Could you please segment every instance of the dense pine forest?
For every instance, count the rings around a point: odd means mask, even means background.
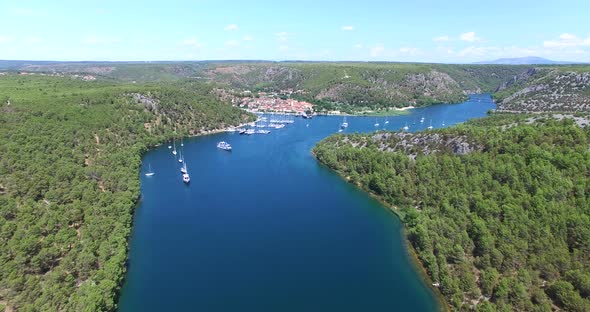
[[[447,129],[411,134],[385,132],[372,134],[338,135],[327,138],[316,146],[313,152],[321,162],[337,171],[349,181],[374,194],[390,205],[398,213],[406,227],[406,235],[433,283],[437,285],[453,310],[500,311],[550,311],[558,307],[568,311],[590,311],[590,129],[578,127],[573,120],[509,115],[498,115]]]
[[[139,170],[142,153],[150,147],[175,137],[203,133],[209,130],[252,120],[252,116],[208,95],[211,87],[193,82],[152,85],[128,84],[104,81],[85,81],[68,77],[4,74],[0,78],[0,251],[0,311],[6,306],[19,311],[109,311],[115,309],[116,297],[126,270],[127,240],[131,230],[132,213],[139,196]]]

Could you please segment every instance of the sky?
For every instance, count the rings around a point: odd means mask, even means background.
[[[254,60],[381,61],[464,63],[508,57],[538,56],[556,60],[590,62],[590,0],[497,0],[491,1],[461,0],[403,0],[326,1],[322,0],[273,1],[251,0],[234,1],[146,0],[1,0],[0,5],[0,60],[110,61],[222,60],[227,59]]]

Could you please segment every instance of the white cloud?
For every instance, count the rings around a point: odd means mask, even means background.
[[[354,27],[349,25],[345,26],[343,26],[340,28],[344,31],[350,31],[354,30]]]
[[[354,48],[359,49],[363,48],[363,45],[361,44],[357,44],[353,46]]]
[[[245,36],[241,39],[244,41],[252,41],[255,39],[251,36],[247,35],[248,36]]]
[[[225,46],[230,47],[235,47],[239,46],[239,42],[236,40],[230,40],[225,43]]]
[[[23,40],[24,42],[25,43],[31,45],[42,43],[44,41],[41,38],[37,37],[28,37]]]
[[[403,47],[399,49],[399,51],[400,53],[412,56],[414,56],[422,54],[422,52],[420,49],[411,47]]]
[[[91,36],[84,37],[81,42],[85,44],[95,45],[102,44],[111,44],[120,43],[121,41],[120,39],[112,37],[103,37],[91,35]]]
[[[188,46],[199,48],[203,46],[202,45],[197,39],[193,38],[188,38],[182,41],[182,43],[183,45]]]
[[[227,25],[224,29],[226,31],[232,31],[237,30],[240,28],[235,24],[231,24]]]
[[[7,43],[11,41],[12,39],[12,38],[8,36],[4,36],[0,35],[0,44],[5,43]]]
[[[590,47],[590,37],[584,39],[580,38],[575,35],[567,33],[559,35],[559,39],[555,40],[550,40],[542,42],[545,48],[555,48],[560,49],[567,48],[586,47]]]
[[[280,33],[276,33],[275,35],[278,41],[284,42],[288,41],[288,36],[290,35],[286,32],[278,32]]]
[[[371,48],[370,52],[370,56],[373,58],[383,55],[385,48],[383,44],[378,44]]]
[[[440,36],[433,38],[434,43],[435,42],[444,42],[449,41],[449,36],[445,35],[441,36]]]
[[[460,39],[464,41],[471,42],[479,41],[481,39],[476,36],[475,32],[468,32],[460,35]]]

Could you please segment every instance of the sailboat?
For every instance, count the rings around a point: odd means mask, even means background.
[[[443,120],[442,125],[443,126],[445,126],[445,122]]]
[[[379,124],[377,120],[377,119],[376,117],[376,121],[374,125],[376,128],[377,126],[378,128]]]
[[[180,144],[182,148],[184,146],[182,137],[181,139],[181,144]]]
[[[346,115],[343,119],[343,121],[341,125],[341,129],[343,129],[347,128],[349,124],[348,123],[346,120]]]
[[[183,169],[182,167],[181,172],[184,168],[184,171],[182,175],[183,182],[187,184],[190,183],[190,176],[189,176],[186,164],[186,163],[187,162],[183,163]]]
[[[429,124],[428,129],[433,129],[432,122],[432,120],[430,120],[430,126]]]
[[[178,162],[182,163],[183,162],[183,158],[181,150],[180,152]]]
[[[384,123],[385,125],[389,123],[388,117],[386,117],[386,119]]]
[[[175,155],[177,154],[175,143],[174,138],[173,141],[173,149],[172,154]]]
[[[407,125],[407,121],[405,125],[403,128],[404,131],[408,131],[409,130],[409,126]]]
[[[181,168],[180,167],[180,172],[184,174],[188,172],[187,171],[186,162],[183,162],[183,164]]]
[[[147,173],[144,173],[146,174],[144,175],[149,177],[154,175],[156,173],[154,172],[153,171],[151,167],[151,164],[149,164],[149,168]]]

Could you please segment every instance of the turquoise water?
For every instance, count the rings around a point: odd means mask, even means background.
[[[158,147],[145,155],[141,181],[142,199],[135,213],[132,238],[130,242],[129,268],[119,302],[119,311],[434,311],[439,309],[432,291],[424,284],[407,256],[399,220],[380,204],[321,165],[311,156],[310,149],[320,140],[337,132],[342,117],[316,117],[311,120],[296,119],[295,123],[265,135],[261,134],[249,136],[227,133],[188,139],[184,141],[184,152],[192,180],[189,186],[182,184],[179,165],[167,146]],[[447,126],[472,118],[484,116],[486,111],[495,107],[488,95],[478,95],[461,104],[435,106],[412,110],[410,115],[389,117],[389,124],[385,124],[386,117],[348,117],[349,127],[345,132],[374,132],[376,120],[380,125],[378,129],[398,130],[407,123],[412,132],[428,127],[432,118],[432,127],[442,127],[443,120]],[[222,140],[232,143],[233,152],[216,149],[216,143]],[[144,177],[149,163],[156,173],[153,177]]]

